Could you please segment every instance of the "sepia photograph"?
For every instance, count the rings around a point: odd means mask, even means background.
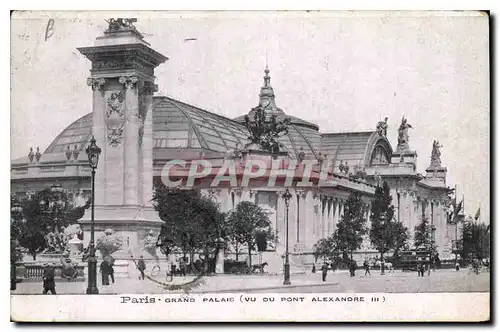
[[[11,321],[374,321],[488,321],[490,317],[490,16],[486,11],[143,11],[131,12],[77,11],[12,11],[10,21],[11,118],[10,157],[10,281]]]

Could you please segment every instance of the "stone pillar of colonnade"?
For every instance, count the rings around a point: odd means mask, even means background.
[[[343,216],[344,212],[344,208],[345,202],[344,200],[339,200],[339,222],[342,221]]]
[[[300,228],[301,239],[301,243],[303,243],[308,250],[311,249],[314,244],[313,228],[314,222],[314,194],[312,190],[305,190],[303,197],[303,205],[302,212],[303,210]]]
[[[331,205],[331,197],[328,196],[326,199],[326,206],[325,217],[324,222],[325,222],[324,226],[325,232],[324,236],[327,237],[330,235],[330,222],[332,210]]]
[[[289,204],[288,215],[288,230],[289,248],[290,252],[296,243],[296,234],[297,212],[298,208],[297,201],[297,192],[293,189],[289,189],[291,197]],[[286,212],[285,215],[285,225],[287,221],[286,218]],[[286,232],[286,226],[285,229]],[[283,235],[286,236],[286,234]]]
[[[314,192],[311,190],[307,190],[305,198],[305,216],[303,230],[304,238],[304,242],[308,251],[313,249],[312,248],[315,243],[314,230],[315,217],[314,206],[315,203],[314,200]]]
[[[414,229],[418,224],[418,213],[417,213],[415,208],[416,200],[416,192],[412,190],[409,193],[407,201],[408,207],[409,222],[407,226],[408,228],[409,234],[409,238],[408,243],[411,244],[413,243],[414,235]]]
[[[332,232],[335,231],[340,220],[339,216],[340,208],[340,202],[338,198],[335,198],[333,201],[334,208],[333,219],[333,228]]]
[[[327,236],[327,228],[326,224],[328,212],[328,199],[326,196],[322,195],[321,200],[321,220],[320,225],[321,237],[319,238],[326,238]]]
[[[285,242],[285,212],[286,206],[283,198],[284,190],[278,189],[276,192],[276,202],[277,200],[276,209],[276,230],[278,238],[278,243],[283,244],[284,246]]]
[[[312,227],[313,240],[312,240],[314,245],[321,237],[320,226],[321,206],[321,202],[320,195],[318,192],[314,192],[313,195],[313,219],[311,227]]]

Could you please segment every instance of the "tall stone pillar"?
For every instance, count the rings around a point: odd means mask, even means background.
[[[91,63],[91,75],[87,82],[93,89],[93,117],[92,132],[99,146],[102,150],[96,174],[95,189],[95,220],[96,238],[107,228],[111,228],[126,241],[121,251],[116,254],[117,258],[143,254],[145,258],[151,256],[142,249],[142,239],[150,229],[159,229],[161,221],[151,205],[153,172],[152,139],[152,96],[154,89],[154,69],[168,58],[153,50],[129,20],[119,20],[109,26],[102,36],[96,39],[94,46],[77,48]],[[88,232],[90,220],[90,209],[79,222],[83,225],[84,232]]]
[[[297,210],[298,210],[295,227],[296,231],[296,243],[304,243],[305,228],[306,210],[305,200],[306,194],[305,190],[301,189],[297,189],[296,191],[297,197]]]
[[[333,230],[335,230],[339,221],[339,209],[340,211],[339,204],[339,199],[337,198],[336,197],[333,201],[334,208],[333,219]]]
[[[321,208],[320,227],[320,231],[321,235],[320,238],[325,238],[327,232],[325,224],[326,218],[327,212],[328,214],[327,197],[325,196],[321,196]]]
[[[304,222],[304,243],[306,243],[308,249],[312,249],[313,245],[315,244],[314,237],[314,225],[315,221],[314,204],[314,195],[311,190],[307,190],[305,198],[305,208],[306,210]]]
[[[139,162],[139,106],[138,85],[139,79],[135,76],[120,76],[119,83],[123,84],[125,88],[125,107],[124,140],[124,174],[126,181],[124,181],[124,205],[139,205],[139,169],[140,171]]]
[[[93,89],[93,106],[97,109],[104,110],[105,108],[104,87],[106,83],[106,79],[102,77],[96,78],[87,78],[87,84]],[[104,189],[106,186],[107,177],[105,175],[107,171],[106,164],[101,162],[98,166],[95,177],[96,183],[103,183],[105,186],[96,186],[95,191],[95,202],[102,202],[106,203],[105,193]],[[104,112],[92,112],[93,134],[97,142],[105,142],[106,138],[104,118]],[[106,145],[100,148],[104,151]]]
[[[297,194],[295,190],[290,190],[291,196],[289,208],[289,212],[288,221],[289,241],[290,251],[292,247],[296,242],[296,236],[297,232],[296,231],[298,206],[297,203]]]
[[[285,242],[285,209],[286,209],[284,200],[283,198],[284,190],[277,190],[276,193],[277,206],[276,210],[277,216],[277,224],[276,229],[279,239],[279,243],[284,244]]]

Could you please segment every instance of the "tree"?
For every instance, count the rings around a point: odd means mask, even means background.
[[[64,242],[64,235],[62,230],[69,225],[76,223],[83,216],[85,209],[89,207],[89,203],[77,207],[70,201],[68,196],[64,191],[58,192],[56,197],[49,187],[36,193],[29,198],[18,201],[22,208],[22,214],[13,219],[12,226],[15,230],[16,239],[21,247],[26,248],[36,261],[36,255],[48,248],[47,237],[49,234],[60,242]],[[56,200],[58,201],[57,208],[49,206]],[[61,246],[65,243],[59,243]],[[14,198],[11,198],[12,203]],[[59,249],[64,250],[64,248]]]
[[[157,243],[163,253],[167,256],[174,250],[180,250],[183,254],[185,259],[189,253],[191,259],[191,263],[193,263],[195,253],[200,252],[204,254],[205,270],[208,269],[208,259],[210,251],[214,251],[216,256],[217,252],[220,248],[217,247],[219,237],[225,237],[224,227],[224,216],[219,210],[219,206],[209,198],[201,195],[200,193],[193,190],[183,190],[176,188],[168,188],[161,183],[156,182],[153,200],[155,209],[159,212],[159,216],[164,222],[161,228]]]
[[[227,222],[229,234],[228,235],[230,241],[239,245],[246,245],[248,251],[250,268],[252,265],[252,251],[256,249],[257,241],[257,234],[264,234],[267,240],[273,240],[274,234],[271,228],[271,223],[267,212],[253,202],[241,201],[236,207],[228,216]]]
[[[313,254],[316,262],[319,259],[330,260],[334,261],[335,259],[339,257],[339,253],[336,249],[336,246],[334,241],[333,234],[328,237],[320,239],[313,247]]]
[[[359,193],[351,193],[349,196],[344,209],[344,213],[341,221],[337,224],[337,228],[333,235],[333,243],[336,251],[349,254],[351,261],[353,256],[353,252],[361,247],[363,240],[363,236],[367,231],[365,227],[366,221],[365,216],[365,208]]]
[[[393,247],[394,247],[394,239],[392,226],[392,222],[394,215],[394,207],[392,204],[392,198],[390,194],[390,190],[387,182],[384,182],[382,187],[377,185],[375,192],[375,196],[372,202],[371,207],[370,219],[371,221],[371,227],[369,235],[372,244],[380,254],[380,258],[383,263],[383,255]],[[384,264],[381,264],[381,273],[384,274]]]
[[[408,247],[409,233],[409,232],[408,228],[404,226],[402,222],[393,221],[392,224],[391,231],[392,235],[391,235],[393,243],[394,257],[399,257],[399,254],[401,250],[407,247]]]
[[[469,259],[472,257],[476,257],[479,259],[486,258],[490,257],[490,226],[482,223],[479,224],[474,222],[472,218],[469,217],[464,221],[462,235],[460,241],[460,249],[459,249],[462,259]]]

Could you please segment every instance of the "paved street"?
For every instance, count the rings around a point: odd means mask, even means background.
[[[358,271],[356,277],[350,278],[348,274],[337,275],[328,277],[327,281],[335,280],[338,283],[321,286],[303,286],[292,289],[279,289],[261,291],[257,290],[254,292],[274,292],[281,293],[285,292],[316,293],[320,292],[331,293],[344,293],[348,292],[365,293],[422,293],[445,292],[488,292],[490,288],[490,273],[482,273],[479,275],[472,274],[468,271],[462,271],[458,272],[450,270],[441,271],[431,272],[432,275],[419,278],[416,273],[406,273],[398,272],[381,276],[379,271],[372,271],[372,276],[364,276],[364,271]]]
[[[329,273],[326,283],[321,282],[321,273],[302,275],[291,275],[292,286],[283,286],[283,276],[245,276],[227,275],[202,278],[194,287],[190,287],[189,291],[195,293],[218,292],[301,292],[305,293],[318,292],[340,293],[347,292],[367,293],[374,292],[398,293],[407,292],[415,293],[422,292],[489,292],[490,274],[485,272],[478,275],[472,274],[467,270],[460,271],[446,270],[431,272],[431,275],[420,278],[414,273],[395,272],[382,276],[379,271],[373,271],[371,276],[364,276],[364,271],[358,270],[356,277],[352,278],[345,272]],[[163,285],[149,280],[128,279],[117,279],[115,284],[108,286],[99,285],[100,294],[151,293],[178,293],[184,291],[180,290],[173,291],[165,289],[164,285],[182,284],[192,281],[193,277],[182,278],[177,276],[171,283],[157,278]],[[59,294],[85,294],[86,282],[57,282],[56,289]],[[41,282],[23,282],[18,284],[17,290],[12,294],[40,294],[43,286]]]

